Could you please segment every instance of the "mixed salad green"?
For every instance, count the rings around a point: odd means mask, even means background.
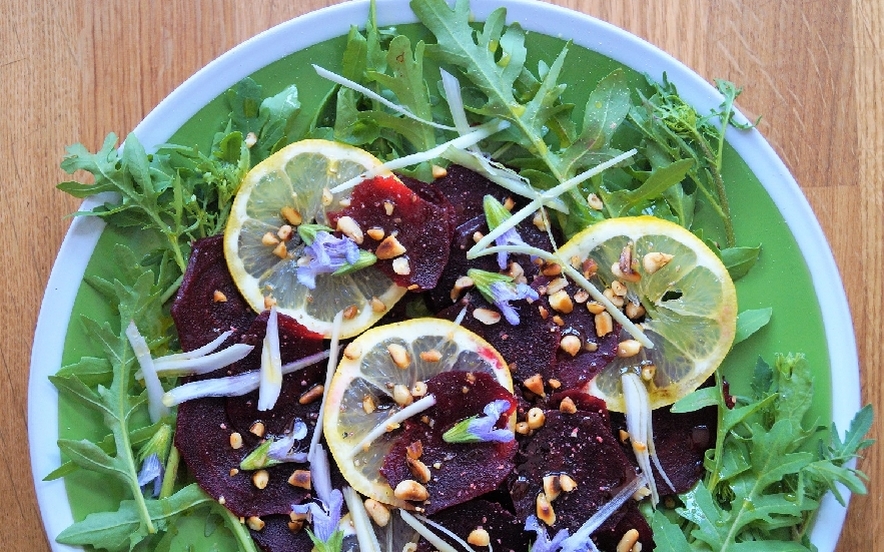
[[[58,188],[81,199],[112,191],[120,198],[81,215],[100,216],[114,227],[140,236],[134,246],[116,245],[114,252],[122,272],[116,279],[89,278],[86,283],[104,297],[119,316],[109,321],[83,317],[80,323],[101,354],[83,357],[51,378],[61,395],[103,420],[108,434],[100,441],[59,439],[65,463],[45,478],[58,479],[79,470],[89,470],[123,483],[129,494],[114,511],[92,513],[60,534],[58,542],[110,550],[162,550],[171,548],[178,525],[202,518],[207,529],[223,522],[241,550],[256,550],[246,527],[189,480],[172,443],[175,427],[174,412],[151,424],[147,411],[147,394],[136,374],[139,365],[126,326],[134,319],[153,356],[180,351],[168,306],[182,280],[193,241],[222,232],[240,181],[250,168],[286,144],[311,136],[357,145],[386,161],[429,150],[457,136],[459,130],[498,119],[509,127],[481,141],[481,150],[448,150],[440,157],[402,169],[410,176],[431,182],[434,164],[458,163],[482,172],[490,165],[512,169],[513,179],[531,190],[547,190],[634,147],[636,155],[576,186],[558,198],[560,208],[546,211],[567,237],[605,218],[649,214],[676,222],[704,238],[721,257],[735,281],[746,275],[760,258],[761,244],[742,244],[733,227],[722,170],[726,128],[734,123],[734,101],[741,91],[728,81],[715,83],[725,100],[716,112],[702,114],[683,101],[665,75],[648,76],[647,82],[633,88],[623,69],[615,69],[599,81],[579,105],[569,102],[574,87],[560,79],[571,45],[531,68],[525,30],[507,22],[505,10],[494,11],[483,24],[472,23],[469,1],[412,0],[412,9],[423,26],[417,34],[377,26],[373,9],[363,30],[352,28],[341,56],[339,82],[358,84],[371,92],[333,83],[317,111],[302,109],[297,82],[270,96],[251,78],[239,82],[225,94],[231,112],[223,127],[205,130],[213,135],[209,150],[172,143],[148,153],[131,134],[121,148],[112,133],[95,154],[80,145],[72,146],[61,166],[70,173],[85,171],[94,175],[94,183],[64,182]],[[873,419],[870,407],[861,410],[843,437],[834,427],[820,427],[807,414],[815,395],[811,369],[803,355],[790,353],[756,361],[750,388],[732,394],[724,377],[677,402],[673,410],[687,412],[713,405],[719,412],[715,446],[707,453],[705,478],[671,505],[644,512],[651,522],[658,550],[811,550],[808,531],[822,496],[830,491],[842,501],[842,489],[864,494],[864,476],[850,462],[872,442],[864,439]],[[739,313],[737,342],[764,328],[774,313],[764,307]],[[450,108],[454,99],[439,68],[459,82],[461,110]],[[340,550],[340,540],[318,546],[320,550]],[[415,123],[415,119],[441,123],[437,126]]]

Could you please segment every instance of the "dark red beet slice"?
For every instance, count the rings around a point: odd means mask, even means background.
[[[475,244],[474,236],[476,232],[487,233],[488,229],[483,211],[483,198],[489,194],[503,204],[509,198],[513,200],[515,210],[527,204],[526,200],[515,195],[475,172],[460,166],[451,165],[446,176],[435,181],[434,185],[450,202],[455,208],[455,229],[448,263],[439,280],[437,287],[428,294],[431,308],[437,312],[449,306],[457,300],[451,298],[451,292],[457,279],[466,274],[468,269],[473,268],[494,272],[500,271],[496,255],[483,256],[469,261],[466,257],[466,251]],[[522,240],[529,245],[549,251],[551,246],[547,232],[539,229],[529,220],[519,224],[516,228]],[[537,268],[526,255],[513,255],[508,260],[517,262],[522,268],[529,282],[537,272]],[[561,243],[560,236],[556,240]]]
[[[432,289],[437,284],[439,276],[448,260],[449,246],[453,230],[453,209],[446,199],[426,184],[406,177],[401,181],[391,177],[377,177],[360,184],[354,188],[349,205],[339,212],[329,214],[329,219],[334,226],[342,215],[352,217],[366,234],[361,248],[379,254],[377,266],[400,286],[423,290]],[[384,258],[384,239],[396,239],[406,252],[393,258]],[[394,258],[400,258],[407,261],[409,272],[405,274],[394,269]],[[378,240],[371,237],[367,232],[372,228],[382,228],[384,238]]]
[[[516,399],[489,374],[454,371],[436,375],[427,382],[428,392],[436,397],[436,405],[424,413],[431,423],[421,421],[407,422],[395,440],[393,447],[386,457],[381,471],[394,489],[401,481],[415,478],[407,463],[407,447],[419,441],[423,452],[419,459],[430,469],[433,478],[425,484],[430,496],[429,501],[420,505],[429,515],[494,490],[509,475],[513,466],[512,459],[516,451],[516,440],[506,443],[491,442],[460,444],[445,443],[442,434],[459,421],[474,415],[482,415],[484,406],[499,398],[510,401],[512,413]],[[502,415],[496,427],[505,427],[507,417]]]
[[[223,235],[198,240],[194,243],[188,265],[178,292],[171,308],[171,314],[176,325],[182,350],[187,351],[195,349],[211,341],[226,331],[232,329],[236,332],[228,339],[227,344],[239,342],[238,335],[247,329],[256,315],[243,298],[231,278],[224,258],[223,247]],[[216,297],[216,291],[222,294]]]
[[[519,383],[536,374],[547,374],[555,360],[561,336],[561,329],[548,316],[545,320],[539,312],[536,305],[525,302],[512,303],[520,315],[520,324],[512,326],[503,319],[498,323],[489,325],[477,320],[472,314],[476,308],[494,308],[477,292],[472,292],[460,302],[440,312],[439,317],[454,320],[460,313],[463,308],[467,307],[467,314],[461,323],[462,326],[481,336],[501,354],[508,365],[513,378]]]
[[[616,550],[618,544],[623,537],[625,533],[633,529],[637,530],[639,534],[639,541],[642,545],[641,550],[646,551],[653,550],[655,546],[652,529],[638,508],[636,501],[628,500],[621,509],[622,516],[615,527],[602,526],[592,535],[600,550]]]
[[[655,449],[659,460],[666,474],[675,487],[675,493],[686,492],[694,486],[705,473],[703,462],[706,450],[713,446],[717,429],[717,408],[709,407],[695,412],[680,414],[673,414],[668,407],[654,410],[652,414],[653,434]],[[662,495],[673,494],[672,490],[654,469],[654,476],[658,491]],[[626,428],[624,415],[612,412],[611,418],[615,433]],[[623,445],[628,457],[633,458],[629,443]]]
[[[268,516],[262,519],[266,524],[260,531],[250,530],[250,534],[260,549],[264,552],[310,552],[314,546],[306,531],[307,525],[297,531],[293,531],[287,526],[290,520],[289,516]]]
[[[472,531],[479,528],[484,529],[490,536],[490,548],[496,552],[525,552],[529,550],[529,534],[524,532],[524,523],[517,519],[514,515],[499,504],[480,499],[476,499],[442,511],[430,517],[430,519],[453,532],[465,541]],[[422,538],[418,543],[417,552],[432,552],[437,549]],[[453,539],[436,532],[456,549],[461,548]],[[488,547],[474,546],[474,550],[484,550]]]
[[[611,432],[606,416],[597,412],[582,410],[569,414],[556,410],[547,410],[544,425],[531,435],[520,439],[519,451],[516,457],[516,467],[510,482],[510,491],[517,516],[524,520],[530,515],[535,515],[537,497],[543,490],[543,478],[548,475],[567,474],[576,482],[576,488],[569,492],[563,492],[551,503],[556,519],[548,531],[552,535],[564,528],[573,533],[593,514],[613,498],[621,487],[634,479],[635,471]],[[602,527],[615,527],[624,514],[619,510],[605,522]]]
[[[587,383],[615,358],[620,328],[616,323],[613,331],[602,337],[598,337],[595,327],[595,315],[588,311],[585,304],[573,302],[573,310],[569,313],[558,312],[550,306],[549,295],[543,292],[548,284],[550,279],[540,276],[532,285],[541,293],[539,304],[546,308],[551,318],[559,317],[562,323],[560,336],[575,335],[581,340],[582,348],[573,356],[560,348],[556,351],[556,361],[545,375],[549,378],[557,379],[561,384],[563,389],[578,388]],[[582,288],[570,283],[565,289],[571,299],[576,297]]]
[[[309,491],[289,485],[287,479],[295,469],[308,469],[306,464],[285,463],[269,468],[269,483],[265,489],[258,489],[252,482],[252,472],[238,471],[239,463],[262,440],[249,430],[253,422],[260,420],[265,424],[267,435],[280,434],[290,428],[295,418],[301,418],[310,429],[304,443],[309,443],[319,406],[319,401],[301,406],[297,400],[301,394],[324,379],[325,363],[321,362],[303,371],[285,376],[281,398],[272,412],[255,415],[256,391],[243,397],[198,399],[179,405],[175,443],[184,461],[202,488],[216,499],[224,498],[225,506],[238,516],[250,517],[290,513],[292,504],[299,504],[310,497]],[[292,319],[281,315],[279,319],[281,351],[284,363],[319,351],[322,344],[321,338],[304,328]],[[243,341],[260,344],[266,329],[267,314],[263,313],[243,336]],[[235,373],[260,368],[260,352],[257,348],[248,356],[226,372]],[[234,431],[243,437],[243,446],[239,449],[232,449],[229,438]]]

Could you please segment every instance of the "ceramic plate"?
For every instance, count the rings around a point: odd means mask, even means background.
[[[816,370],[817,395],[814,414],[845,429],[860,406],[858,364],[851,319],[839,274],[823,233],[801,191],[783,163],[758,132],[728,129],[725,173],[736,232],[741,244],[763,244],[762,260],[757,267],[737,284],[741,310],[773,306],[775,314],[768,328],[735,347],[723,368],[734,385],[744,385],[758,355],[770,359],[777,352],[803,352]],[[56,437],[77,438],[101,436],[100,421],[85,417],[78,408],[60,399],[47,377],[89,349],[78,323],[80,313],[110,317],[106,307],[81,283],[84,274],[107,274],[113,270],[105,255],[115,241],[129,238],[105,229],[99,220],[77,218],[66,236],[49,280],[35,333],[29,389],[29,433],[33,473],[44,524],[54,551],[73,550],[53,542],[57,534],[77,519],[99,508],[111,509],[121,496],[89,473],[50,483],[41,480],[60,464]],[[315,76],[311,62],[337,71],[345,36],[351,25],[363,25],[368,16],[368,0],[356,0],[314,12],[266,31],[225,54],[194,75],[153,110],[134,131],[148,150],[167,141],[208,146],[213,132],[227,112],[219,97],[227,88],[248,75],[263,85],[268,96],[296,81],[306,113],[325,95],[331,85]],[[689,69],[655,47],[615,27],[578,13],[535,1],[501,0],[494,2],[474,2],[475,17],[482,21],[495,6],[506,6],[509,22],[519,22],[529,33],[532,56],[552,60],[566,40],[573,40],[563,81],[569,84],[569,93],[588,93],[599,79],[618,66],[628,67],[632,84],[641,85],[645,73],[659,79],[665,71],[685,99],[704,114],[722,103],[718,92]],[[829,496],[824,500],[821,523],[815,526],[811,538],[821,551],[833,551],[847,511]],[[379,0],[378,23],[419,33],[406,0]],[[834,378],[830,369],[837,359],[838,377]]]

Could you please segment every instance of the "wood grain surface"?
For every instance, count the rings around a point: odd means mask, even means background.
[[[206,63],[252,35],[298,15],[338,2],[327,0],[148,0],[141,2],[102,0],[0,0],[0,192],[0,225],[6,236],[0,257],[5,283],[0,290],[6,327],[0,336],[0,441],[5,449],[0,467],[0,541],[5,550],[37,551],[49,550],[34,493],[27,450],[27,388],[33,329],[52,264],[78,202],[54,189],[65,176],[58,167],[66,145],[80,141],[94,151],[109,130],[124,136],[165,96]],[[884,413],[881,372],[884,241],[882,216],[884,112],[879,85],[884,81],[884,3],[876,0],[785,0],[555,0],[559,4],[602,18],[650,41],[708,78],[726,78],[746,87],[738,105],[751,118],[762,114],[760,129],[792,171],[816,213],[832,247],[849,295],[861,361],[863,403],[874,403],[879,417]],[[875,550],[884,530],[882,494],[884,459],[878,445],[859,464],[871,477],[869,496],[854,497],[838,551]]]

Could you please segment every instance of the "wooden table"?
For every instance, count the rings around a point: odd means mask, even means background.
[[[26,443],[28,366],[35,322],[51,266],[78,202],[53,188],[65,176],[58,167],[66,145],[80,141],[95,150],[109,130],[124,136],[166,95],[206,63],[243,40],[275,24],[335,2],[331,0],[174,0],[139,2],[100,0],[0,0],[0,82],[3,104],[0,120],[0,228],[7,229],[6,245],[0,249],[0,264],[6,272],[2,291],[6,328],[0,337],[0,435],[5,451],[0,474],[0,495],[6,498],[0,513],[0,541],[6,550],[48,550],[33,489]],[[747,87],[738,104],[751,119],[763,113],[760,129],[793,172],[821,221],[841,270],[850,299],[862,363],[863,401],[874,403],[880,418],[884,410],[881,373],[884,234],[882,216],[884,161],[884,105],[879,96],[883,76],[884,4],[873,0],[790,1],[744,0],[555,0],[560,4],[603,18],[650,41],[710,79],[722,77]],[[884,475],[884,457],[878,447],[859,465],[871,476],[870,495],[854,498],[839,550],[872,550],[884,528],[884,506],[880,490]]]

